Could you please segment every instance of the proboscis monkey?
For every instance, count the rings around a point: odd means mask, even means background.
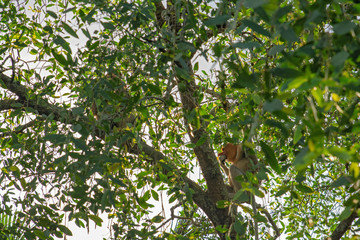
[[[255,171],[256,169],[255,165],[257,165],[258,161],[255,155],[246,155],[241,144],[236,145],[229,143],[222,148],[222,152],[218,154],[221,166],[224,171],[228,176],[230,185],[233,189],[235,194],[241,187],[241,182],[237,181],[236,177],[240,175],[246,175],[246,171]],[[280,235],[280,231],[271,216],[266,209],[262,207],[258,203],[257,205],[254,198],[251,202],[255,216],[257,211],[256,209],[259,208],[266,216],[273,227],[275,232],[274,240]],[[255,229],[256,235],[255,239],[258,239],[258,232],[257,221],[255,221]],[[225,166],[225,159],[231,164],[230,169]]]
[[[242,144],[235,145],[231,143],[227,143],[225,147],[222,148],[222,152],[218,154],[221,166],[224,171],[228,176],[230,185],[236,193],[241,187],[241,183],[235,179],[240,175],[246,175],[246,172],[252,169],[258,162],[256,156],[250,155],[246,156],[244,150],[243,152]],[[229,170],[224,163],[226,159],[231,165]]]

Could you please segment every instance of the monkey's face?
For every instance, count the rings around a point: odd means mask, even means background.
[[[226,146],[222,148],[222,152],[218,154],[219,159],[223,164],[225,160],[226,160],[231,163],[235,162],[237,154],[238,146],[231,143],[229,143],[225,145]]]

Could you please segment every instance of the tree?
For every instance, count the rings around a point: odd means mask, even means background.
[[[114,239],[227,239],[270,239],[274,234],[273,227],[260,208],[251,210],[251,205],[237,201],[239,193],[232,200],[228,195],[227,181],[221,172],[215,153],[227,142],[242,143],[261,160],[258,174],[248,176],[244,189],[257,196],[257,201],[267,198],[267,208],[284,239],[305,238],[356,239],[359,235],[359,192],[360,174],[359,159],[360,105],[359,58],[360,48],[359,3],[345,0],[293,1],[159,1],[52,1],[46,2],[2,1],[0,47],[1,123],[1,212],[10,212],[12,204],[21,209],[17,217],[22,223],[17,230],[28,239],[61,237],[72,233],[63,223],[65,216],[82,228],[93,222],[101,226],[100,212],[108,213]],[[150,215],[162,191],[173,205],[170,216]],[[199,179],[189,177],[198,167],[201,172]],[[163,229],[171,220],[177,223],[175,227]],[[213,66],[209,69],[201,70],[206,62]],[[238,207],[237,215],[232,210],[234,205]],[[254,187],[262,180],[261,188]]]

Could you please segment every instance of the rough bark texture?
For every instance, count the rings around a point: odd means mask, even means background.
[[[349,230],[354,220],[359,217],[356,211],[350,215],[350,216],[339,223],[339,224],[334,231],[331,236],[331,240],[336,240],[341,239],[341,237],[345,234],[347,230]]]

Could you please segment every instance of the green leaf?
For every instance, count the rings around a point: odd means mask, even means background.
[[[244,6],[248,8],[252,8],[254,9],[259,7],[267,3],[267,1],[265,0],[245,0],[244,2]]]
[[[87,143],[82,139],[80,139],[72,138],[72,141],[75,145],[75,147],[83,151],[84,151],[88,150]]]
[[[67,32],[72,36],[76,38],[79,38],[77,34],[69,25],[64,22],[62,22],[62,25],[65,31]]]
[[[331,58],[331,64],[336,67],[340,67],[344,65],[345,62],[348,58],[350,56],[349,53],[345,52],[346,51],[341,51]]]
[[[31,49],[30,52],[31,55],[37,55],[38,53],[39,52],[35,49]]]
[[[228,227],[227,229],[225,225],[224,227],[220,225],[217,225],[215,229],[219,232],[222,233],[224,233],[228,231]]]
[[[46,239],[47,238],[44,232],[40,230],[36,229],[33,231],[35,235],[41,239]]]
[[[274,46],[270,48],[269,52],[268,52],[270,56],[274,56],[278,53],[283,51],[285,49],[285,45],[274,45]]]
[[[88,215],[89,218],[94,221],[97,226],[101,226],[103,221],[101,218],[95,215]]]
[[[348,218],[352,213],[352,208],[353,207],[350,206],[346,207],[340,215],[338,219],[338,221],[342,221]]]
[[[51,49],[51,51],[54,57],[61,65],[66,66],[69,64],[66,59],[62,54],[58,54],[55,49]]]
[[[281,187],[279,191],[275,194],[275,197],[278,197],[288,192],[291,188],[291,186],[284,186],[282,187]]]
[[[247,88],[251,90],[256,90],[257,88],[256,83],[257,79],[255,75],[250,75],[245,72],[246,71],[242,71],[240,72],[239,72],[235,82],[231,85],[231,88],[241,89],[243,88]]]
[[[8,49],[9,48],[5,47],[1,49],[0,50],[0,55],[1,55],[7,51]]]
[[[234,228],[236,232],[240,235],[244,235],[246,232],[246,225],[243,223],[237,220],[234,223]]]
[[[296,128],[294,133],[293,144],[295,144],[300,140],[303,135],[302,133],[303,125],[298,125]]]
[[[157,95],[161,95],[162,93],[160,87],[154,84],[148,83],[147,82],[147,86],[151,92]]]
[[[232,46],[233,48],[248,49],[258,48],[262,46],[261,45],[259,42],[249,41],[247,42],[238,42],[233,44]]]
[[[48,10],[45,11],[49,14],[49,15],[55,19],[58,19],[58,17],[56,13],[52,11]]]
[[[258,33],[267,37],[271,37],[271,34],[261,26],[254,22],[249,20],[244,19],[243,21],[242,19],[243,24],[244,24],[248,27],[252,29],[254,31]]]
[[[159,201],[159,196],[157,192],[153,190],[151,190],[152,198],[153,196],[154,200]]]
[[[303,73],[295,69],[291,68],[275,68],[270,71],[276,76],[278,76],[284,78],[296,78],[303,75]]]
[[[335,24],[333,27],[334,32],[339,35],[343,35],[348,33],[356,27],[356,24],[350,21],[343,21],[343,22]]]
[[[88,30],[87,29],[83,29],[83,27],[81,30],[85,36],[89,39],[93,39],[92,38]]]
[[[85,111],[83,107],[75,107],[71,109],[72,113],[75,115],[83,115],[84,111]]]
[[[72,232],[65,226],[63,225],[59,225],[57,226],[59,230],[65,234],[65,235],[72,236]]]
[[[296,156],[294,161],[293,162],[293,166],[299,171],[303,170],[304,169],[309,165],[311,164],[314,159],[318,156],[316,153],[312,152],[310,152],[308,146],[307,146],[301,150]]]
[[[112,182],[120,186],[125,188],[128,187],[124,182],[124,180],[122,179],[111,177],[109,178],[113,181]]]
[[[221,201],[217,201],[216,204],[217,208],[225,208],[230,206],[230,202],[226,200],[219,200]]]
[[[151,222],[156,223],[161,223],[164,219],[164,217],[159,215],[156,216],[151,219]]]
[[[263,107],[264,111],[268,112],[272,113],[270,112],[278,111],[282,110],[283,106],[283,104],[281,100],[279,99],[273,99],[271,102],[267,101],[265,102]]]
[[[231,18],[231,16],[229,15],[224,15],[220,16],[217,16],[213,18],[210,18],[204,21],[204,24],[207,26],[213,26],[222,25],[227,22],[227,20]]]
[[[66,136],[59,134],[47,134],[46,136],[45,134],[44,140],[49,141],[55,144],[64,144],[65,140],[66,140]]]
[[[283,122],[272,120],[266,120],[264,123],[269,126],[274,127],[275,127],[281,130],[282,133],[284,138],[287,138],[289,136],[289,132],[287,128],[286,127]]]
[[[9,169],[14,172],[18,172],[21,170],[16,166],[10,166]]]
[[[341,186],[348,186],[354,182],[350,179],[352,178],[348,176],[342,176],[340,177],[333,182],[330,186],[330,187],[335,188],[337,188]]]
[[[19,103],[12,103],[10,106],[13,108],[19,108],[23,107],[23,104]]]
[[[265,156],[266,161],[276,173],[281,174],[282,171],[278,164],[278,162],[275,156],[273,149],[268,146],[264,141],[261,141],[260,144],[262,150]]]
[[[114,30],[115,30],[115,27],[112,23],[108,22],[101,22],[101,23],[105,29]]]
[[[291,27],[292,26],[286,25],[284,25],[279,28],[279,30],[281,35],[285,40],[289,42],[289,44],[290,44],[299,40],[295,32]]]
[[[61,36],[56,36],[54,39],[54,43],[60,46],[64,49],[69,53],[71,53],[72,52],[70,47],[69,43],[64,40]],[[53,49],[52,50],[53,52]]]
[[[25,179],[23,178],[21,178],[20,181],[21,185],[24,190],[26,189],[27,183]]]
[[[137,199],[138,204],[144,209],[148,209],[149,206],[148,205],[145,197],[141,197]]]
[[[350,161],[352,158],[351,154],[347,151],[347,149],[340,147],[335,146],[330,148],[329,147],[329,152],[334,156],[335,156],[340,159],[346,161]]]
[[[193,44],[189,43],[190,42],[181,41],[179,42],[178,42],[177,46],[179,50],[186,51],[188,50],[193,53],[193,52],[197,51],[196,50]]]
[[[296,188],[300,191],[304,193],[313,193],[314,191],[313,189],[307,186],[302,184],[298,184],[297,186],[296,184]]]

